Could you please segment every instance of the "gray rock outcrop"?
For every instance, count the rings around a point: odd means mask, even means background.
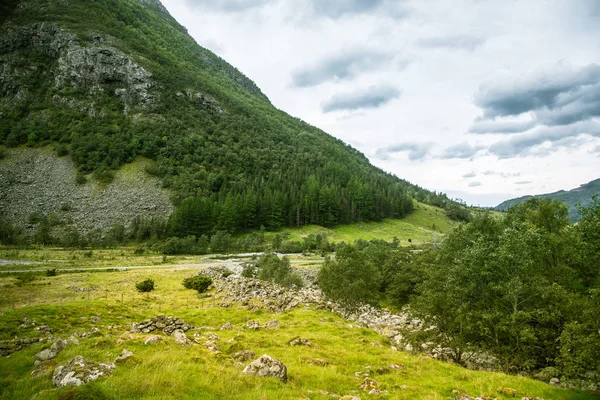
[[[177,330],[184,332],[186,332],[193,327],[187,325],[184,321],[176,317],[161,315],[155,317],[137,324],[132,324],[131,329],[131,333],[149,333],[161,331],[168,335],[170,335]]]
[[[265,354],[256,360],[247,365],[243,371],[243,373],[262,377],[270,377],[275,378],[283,382],[287,382],[287,367],[280,361],[271,357],[271,356]]]
[[[173,331],[172,335],[176,343],[183,346],[189,345],[189,341],[187,337],[183,331],[179,329],[175,329],[177,330]]]
[[[52,381],[54,385],[58,387],[75,386],[80,386],[103,376],[111,375],[116,365],[112,364],[104,364],[86,360],[81,356],[76,356],[65,365],[57,367],[54,373]]]
[[[149,345],[159,343],[162,339],[160,336],[154,335],[149,337],[145,340],[144,344]]]
[[[51,348],[45,349],[34,355],[35,358],[40,361],[45,361],[50,360],[54,358],[61,352],[65,349],[68,344],[66,340],[58,339],[49,347]]]
[[[0,341],[0,356],[8,356],[13,353],[33,344],[44,340],[41,338],[27,338],[23,339],[16,339],[12,340]]]

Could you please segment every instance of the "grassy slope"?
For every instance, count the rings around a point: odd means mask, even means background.
[[[75,332],[89,332],[94,325],[100,330],[98,335],[81,340],[81,345],[69,347],[54,360],[61,365],[77,354],[101,362],[111,362],[125,347],[135,353],[132,360],[118,366],[112,376],[99,380],[96,386],[120,399],[161,399],[165,398],[242,399],[295,399],[299,398],[326,399],[331,397],[315,392],[320,390],[345,395],[357,390],[363,378],[355,378],[355,372],[364,371],[367,366],[375,370],[393,363],[402,365],[403,369],[382,374],[376,372],[372,375],[389,394],[378,397],[384,399],[438,399],[455,398],[451,390],[503,399],[510,398],[497,391],[501,386],[517,389],[520,396],[541,397],[547,399],[592,399],[590,395],[566,391],[529,379],[501,374],[471,371],[416,355],[391,350],[387,339],[370,330],[351,325],[331,312],[302,309],[279,315],[261,311],[249,311],[239,307],[219,308],[211,298],[200,300],[193,291],[182,289],[181,280],[195,270],[162,270],[132,272],[64,275],[40,280],[21,288],[14,286],[15,277],[0,277],[0,338],[37,336],[33,330],[19,331],[19,321],[27,317],[51,327],[57,337],[67,337]],[[128,335],[129,324],[160,314],[175,315],[196,326],[218,326],[227,321],[239,327],[252,318],[262,323],[278,318],[283,326],[277,330],[249,331],[239,328],[228,331],[217,331],[222,354],[212,354],[199,345],[180,347],[170,337],[158,345],[147,346],[142,343],[148,335]],[[56,399],[68,390],[53,389],[49,375],[33,378],[29,375],[33,368],[32,356],[46,346],[38,344],[0,360],[0,399],[23,399],[38,393],[37,399]],[[289,383],[285,384],[269,379],[263,379],[240,374],[244,366],[235,363],[229,355],[241,349],[250,349],[258,355],[266,353],[283,361],[288,367]],[[134,283],[152,275],[158,288],[150,294],[137,294],[134,289]],[[287,342],[297,336],[307,337],[312,343],[312,347],[290,347]],[[71,285],[96,288],[88,301],[86,293],[75,293],[65,288]],[[330,363],[325,367],[313,366],[307,362],[309,358],[322,358]],[[90,322],[91,315],[100,315],[101,321],[97,323]],[[356,391],[356,395],[367,399],[366,392]],[[16,309],[12,309],[11,298],[16,298]],[[41,301],[45,303],[27,306],[30,296],[32,304]],[[119,338],[127,339],[123,345],[116,342]],[[122,292],[125,304],[120,303]],[[106,287],[110,290],[106,301]],[[62,296],[64,301],[55,303]]]
[[[353,242],[359,239],[369,240],[374,239],[380,239],[389,241],[396,237],[404,244],[408,244],[408,238],[414,243],[431,242],[434,234],[438,235],[448,233],[456,223],[448,218],[444,210],[415,201],[415,211],[402,219],[386,219],[380,222],[366,222],[335,226],[330,228],[314,225],[310,225],[298,228],[287,228],[275,233],[267,233],[266,237],[270,239],[277,233],[289,235],[290,240],[298,241],[311,234],[319,234],[327,236],[329,242]]]

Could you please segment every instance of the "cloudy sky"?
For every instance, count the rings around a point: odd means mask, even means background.
[[[164,5],[201,45],[213,51],[252,78],[277,107],[320,128],[365,153],[373,164],[425,188],[441,191],[470,204],[492,206],[508,198],[572,188],[600,177],[600,0],[163,0]]]

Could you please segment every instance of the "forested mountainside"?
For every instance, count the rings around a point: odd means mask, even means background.
[[[580,186],[580,187],[567,191],[561,190],[560,191],[546,194],[522,196],[524,197],[507,200],[495,207],[496,210],[501,211],[506,211],[511,207],[517,204],[522,203],[531,198],[541,198],[556,199],[561,201],[568,205],[569,209],[569,216],[571,221],[575,222],[579,220],[581,216],[578,210],[578,206],[585,207],[592,203],[593,196],[600,195],[600,179],[596,179]]]
[[[317,224],[328,226],[343,223],[401,217],[412,210],[414,199],[446,208],[456,217],[457,206],[444,195],[427,191],[372,166],[363,154],[320,130],[275,108],[256,85],[233,66],[197,44],[157,0],[7,0],[0,7],[0,143],[7,147],[53,147],[59,156],[70,156],[78,170],[77,182],[83,185],[92,173],[94,180],[109,183],[121,166],[141,156],[154,161],[145,170],[159,179],[171,193],[176,210],[171,223],[174,235],[200,234],[218,229],[231,230]]]

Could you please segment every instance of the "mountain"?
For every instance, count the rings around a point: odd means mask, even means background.
[[[546,198],[560,200],[569,206],[569,215],[572,221],[575,222],[579,220],[580,216],[577,209],[577,205],[586,206],[591,203],[594,195],[600,195],[600,179],[597,179],[580,186],[580,187],[567,191],[562,190],[552,193],[536,195],[530,195],[508,200],[495,207],[496,210],[501,211],[507,211],[510,207],[523,202],[531,198]]]
[[[220,229],[229,231],[313,224],[328,226],[352,222],[399,218],[412,211],[414,199],[441,207],[457,207],[445,195],[427,191],[372,166],[363,154],[322,131],[275,108],[254,82],[216,55],[198,45],[157,0],[7,0],[0,8],[0,142],[5,161],[0,161],[0,217],[18,221],[31,220],[32,213],[47,217],[70,207],[80,213],[62,220],[74,220],[82,229],[105,228],[116,222],[129,223],[133,214],[165,216],[175,207],[169,230],[174,235],[199,235]],[[131,195],[97,205],[89,199],[111,186],[125,164],[143,162],[145,171],[155,178],[151,191],[168,190],[172,204],[160,206],[163,211],[153,214],[148,204],[141,208],[134,189]],[[48,150],[56,156],[51,162],[63,165],[70,175],[55,185],[56,171],[47,171]],[[92,207],[100,207],[102,216],[91,221],[77,219]],[[130,184],[146,194],[147,185],[134,179]],[[67,198],[71,192],[82,192],[77,198]],[[72,185],[93,186],[82,191]],[[50,194],[44,187],[57,188]]]

